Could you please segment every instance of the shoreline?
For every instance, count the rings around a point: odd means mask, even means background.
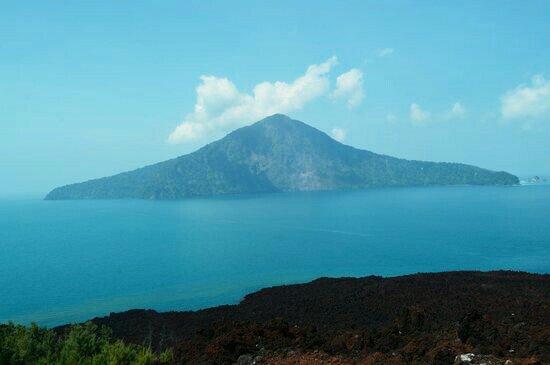
[[[512,271],[453,271],[434,273],[421,273],[390,277],[369,276],[360,278],[320,278],[307,283],[269,287],[246,295],[240,303],[197,310],[160,312],[136,309],[91,319],[94,324],[110,327],[115,338],[134,344],[147,344],[157,351],[173,349],[176,359],[193,363],[233,363],[250,359],[251,363],[295,363],[299,361],[346,364],[369,359],[370,363],[410,363],[411,359],[440,363],[450,363],[459,355],[472,352],[478,356],[492,356],[496,365],[508,360],[518,364],[544,363],[550,359],[550,275]],[[66,325],[53,328],[62,334]]]
[[[34,323],[44,328],[54,329],[58,327],[62,327],[82,323],[99,318],[107,317],[111,314],[116,314],[134,311],[153,311],[159,314],[173,312],[194,312],[221,307],[238,305],[247,295],[251,295],[261,290],[274,288],[308,284],[317,280],[324,279],[359,279],[367,277],[371,277],[383,279],[388,279],[400,277],[404,278],[412,276],[435,274],[470,272],[475,273],[508,272],[513,272],[544,276],[550,274],[550,272],[507,269],[489,270],[468,270],[422,271],[413,273],[380,275],[375,274],[361,275],[353,275],[333,276],[329,275],[306,279],[301,279],[278,282],[272,284],[262,285],[253,285],[246,289],[239,295],[235,294],[231,295],[232,299],[227,299],[224,290],[220,290],[218,294],[206,295],[203,298],[205,302],[214,302],[214,304],[192,305],[167,309],[160,309],[146,306],[136,307],[129,307],[126,309],[105,311],[104,313],[87,315],[88,309],[81,309],[82,307],[87,308],[95,305],[94,302],[89,302],[73,307],[66,307],[59,311],[55,311],[20,315],[0,322],[0,324],[7,323],[12,323],[25,326],[28,326]],[[150,296],[145,294],[137,294],[133,296],[109,298],[109,301],[126,301],[132,298],[138,298],[142,296]],[[54,318],[62,318],[65,317],[76,318],[68,320]],[[216,300],[216,298],[226,298],[221,300]],[[65,314],[68,312],[72,313],[69,315]],[[175,290],[180,288],[171,288]],[[163,290],[164,293],[169,290]]]

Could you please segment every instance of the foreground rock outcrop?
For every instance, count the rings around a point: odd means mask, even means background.
[[[413,275],[389,278],[376,277],[331,279],[322,278],[306,284],[267,288],[246,296],[241,303],[192,312],[174,312],[160,313],[149,310],[134,310],[94,319],[95,323],[109,326],[116,337],[132,343],[150,345],[156,350],[173,348],[176,363],[204,364],[479,364],[550,364],[550,276],[499,271],[495,272],[455,272]]]

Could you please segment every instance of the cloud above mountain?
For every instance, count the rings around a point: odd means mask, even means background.
[[[436,123],[444,121],[448,121],[453,120],[462,119],[467,116],[467,110],[461,102],[457,101],[450,106],[450,108],[444,111],[431,113],[431,111],[423,109],[420,105],[416,103],[411,103],[409,111],[409,117],[413,124],[419,126],[425,126]]]
[[[353,108],[359,105],[362,101],[364,97],[363,82],[363,73],[358,69],[354,68],[338,76],[336,80],[336,87],[330,96],[335,99],[342,99],[346,101],[348,108]]]
[[[455,102],[452,106],[443,116],[444,119],[459,119],[465,117],[467,113],[467,111],[463,104],[459,102]]]
[[[426,122],[430,119],[431,115],[432,114],[428,111],[422,109],[419,104],[413,102],[410,106],[410,118],[414,124],[422,124]]]
[[[550,118],[550,80],[546,80],[542,75],[537,75],[532,78],[531,85],[519,85],[514,89],[507,92],[501,97],[501,116],[505,119],[509,120],[516,119],[545,118]]]
[[[394,53],[394,49],[392,48],[384,48],[379,50],[378,49],[377,55],[380,57],[386,57],[392,55]]]
[[[197,139],[215,132],[228,130],[245,125],[274,113],[286,113],[301,109],[308,103],[328,93],[330,86],[329,73],[338,62],[337,57],[333,56],[321,64],[315,64],[308,67],[304,74],[289,83],[281,81],[269,82],[263,82],[255,85],[251,93],[241,92],[235,84],[228,79],[209,75],[200,76],[201,81],[196,90],[197,97],[193,112],[187,115],[182,123],[173,130],[168,139],[172,143],[179,143]],[[361,76],[354,71],[351,75],[345,76],[341,84],[348,87],[346,94],[349,103],[355,104],[358,97],[357,85],[362,83]]]
[[[331,131],[331,137],[340,142],[343,142],[346,138],[347,134],[347,130],[339,127],[334,127]]]

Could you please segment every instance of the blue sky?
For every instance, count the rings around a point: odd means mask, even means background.
[[[187,153],[271,111],[279,111],[310,124],[354,146],[409,159],[463,162],[522,175],[550,173],[550,2],[546,1],[386,1],[305,2],[107,1],[32,1],[4,3],[0,15],[0,193],[43,193],[56,186],[120,172]]]

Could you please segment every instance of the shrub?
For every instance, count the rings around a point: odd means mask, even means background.
[[[143,346],[127,344],[120,340],[114,340],[106,327],[101,327],[89,322],[82,325],[75,325],[69,328],[65,335],[57,335],[52,331],[33,324],[28,327],[11,323],[0,325],[0,365],[24,365],[31,364],[48,365],[52,364],[61,365],[71,365],[75,364],[90,365],[111,365],[126,364],[137,365],[166,364],[172,361],[173,355],[171,350],[167,350],[158,355],[152,352],[150,348]]]

